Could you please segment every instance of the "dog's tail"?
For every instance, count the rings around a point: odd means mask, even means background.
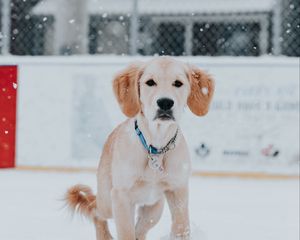
[[[83,185],[75,185],[68,190],[65,197],[65,200],[67,204],[71,209],[72,211],[77,212],[78,212],[83,215],[90,219],[95,219],[96,217],[96,197],[92,192],[91,188],[87,186]]]

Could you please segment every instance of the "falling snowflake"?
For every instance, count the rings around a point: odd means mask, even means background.
[[[13,88],[16,89],[17,89],[17,83],[13,83]]]
[[[208,92],[208,88],[204,87],[202,88],[201,89],[202,93],[205,95],[207,95],[209,91]]]
[[[12,31],[14,35],[16,35],[20,32],[19,31],[18,29],[13,29],[13,31]]]

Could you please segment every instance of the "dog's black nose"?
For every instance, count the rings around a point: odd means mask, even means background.
[[[168,98],[161,98],[157,100],[157,104],[159,107],[161,109],[165,111],[170,110],[173,106],[174,105],[174,101]]]

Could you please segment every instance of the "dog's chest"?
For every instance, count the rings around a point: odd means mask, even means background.
[[[156,185],[152,185],[147,183],[142,183],[140,187],[135,189],[134,194],[134,202],[139,205],[152,205],[158,201],[163,195],[163,190]]]
[[[146,169],[144,173],[136,182],[134,186],[134,199],[137,204],[144,205],[151,205],[158,201],[159,199],[163,197],[164,192],[168,187],[169,183],[168,185],[167,179],[164,175],[160,173],[156,170],[150,169]]]

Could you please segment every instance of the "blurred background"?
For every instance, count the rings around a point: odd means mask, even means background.
[[[94,239],[94,227],[77,219],[71,222],[61,209],[61,198],[68,187],[79,182],[96,188],[95,170],[98,164],[103,145],[108,135],[125,117],[121,112],[112,92],[111,82],[115,74],[133,61],[147,61],[156,56],[171,55],[182,61],[195,65],[209,73],[215,79],[216,89],[209,113],[205,117],[197,118],[187,108],[181,122],[181,126],[188,142],[193,167],[190,203],[193,240],[283,240],[299,240],[299,108],[300,0],[76,0],[0,0],[0,225],[0,240],[13,240]],[[161,222],[150,234],[149,239],[166,240],[171,218],[166,209]],[[110,224],[112,228],[115,236],[114,224]]]
[[[299,0],[254,0],[250,1],[234,0],[223,1],[219,0],[190,0],[185,3],[179,0],[163,0],[159,1],[143,0],[113,0],[85,0],[0,0],[0,47],[2,54],[25,55],[58,55],[91,54],[137,55],[150,56],[155,54],[160,55],[189,56],[254,56],[269,55],[300,56],[300,35]]]

